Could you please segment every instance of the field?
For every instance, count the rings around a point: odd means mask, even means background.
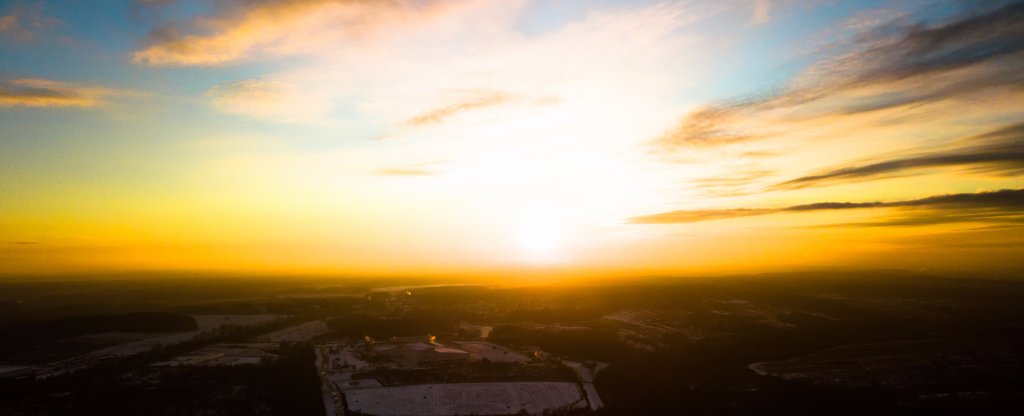
[[[328,329],[326,323],[321,320],[317,320],[290,327],[261,336],[257,339],[262,342],[301,342],[308,341],[316,337],[327,333]]]
[[[657,279],[620,285],[508,287],[453,286],[413,288],[391,293],[353,284],[349,291],[368,295],[294,299],[283,295],[330,284],[326,282],[264,281],[229,283],[182,281],[125,283],[121,288],[96,281],[94,296],[78,296],[79,306],[69,311],[66,298],[40,296],[55,289],[45,284],[0,292],[16,310],[18,322],[7,326],[9,355],[0,354],[0,415],[87,414],[262,414],[319,415],[346,405],[365,414],[518,413],[521,407],[534,414],[552,406],[571,404],[576,412],[601,415],[736,414],[837,415],[888,414],[1020,414],[1024,406],[1024,283],[873,272],[869,274],[795,274],[706,279]],[[484,359],[419,368],[396,367],[384,357],[368,354],[368,344],[427,340],[430,334],[443,345],[464,349]],[[260,365],[219,365],[256,361],[250,351],[224,350],[225,346],[252,345],[270,338],[280,339],[276,359],[260,360]],[[486,340],[467,335],[459,324],[467,321],[495,328]],[[78,359],[44,370],[50,350]],[[131,303],[111,302],[112,289],[132,287]],[[144,326],[126,325],[136,320],[95,318],[100,309],[109,317],[148,317]],[[144,353],[127,357],[112,355],[159,340]],[[169,326],[183,316],[196,321],[191,330]],[[326,323],[328,332],[303,343],[294,341],[324,330],[316,321]],[[172,338],[197,332],[206,334],[178,344]],[[222,299],[193,300],[194,294],[217,293]],[[567,386],[547,391],[524,390],[523,386]],[[174,302],[149,293],[181,293]],[[55,376],[36,380],[30,375],[50,370]],[[109,346],[108,355],[97,357],[88,353]],[[178,359],[184,362],[174,366],[151,365]],[[56,325],[49,322],[86,322],[90,325]],[[34,338],[17,337],[33,327]],[[132,332],[151,328],[166,332]]]
[[[272,343],[250,343],[246,344],[217,344],[189,352],[166,361],[152,363],[151,366],[224,366],[259,365],[276,359],[277,355],[272,353],[279,351],[278,344]]]
[[[568,407],[587,407],[586,402],[576,384],[569,382],[500,382],[494,383],[431,384],[351,390],[345,392],[349,410],[380,416],[402,415],[421,416],[465,414],[488,415],[512,414],[524,409],[531,414],[539,414],[548,409]]]
[[[501,346],[485,342],[471,341],[458,341],[454,343],[460,348],[471,353],[472,359],[486,359],[492,362],[513,362],[524,363],[530,361],[530,358],[522,354]]]
[[[885,386],[896,389],[907,389],[946,384],[953,385],[964,379],[1006,379],[1024,370],[1024,361],[1019,354],[1021,344],[1011,344],[938,340],[918,340],[841,346],[785,360],[754,363],[748,367],[758,374],[790,380],[855,387]]]

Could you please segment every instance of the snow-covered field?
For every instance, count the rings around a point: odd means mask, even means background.
[[[285,317],[281,315],[265,314],[246,314],[244,315],[192,315],[196,320],[198,329],[194,331],[155,335],[145,334],[136,340],[92,351],[86,354],[59,361],[53,362],[45,366],[36,374],[37,378],[47,378],[88,368],[100,362],[111,359],[127,357],[144,353],[160,347],[165,347],[184,343],[205,335],[214,333],[217,329],[228,325],[245,327],[261,325]]]
[[[170,360],[151,364],[153,366],[205,366],[209,367],[226,366],[259,365],[266,360],[276,359],[276,355],[269,352],[277,350],[279,344],[271,343],[250,343],[248,344],[216,344],[178,356]]]
[[[321,320],[317,320],[290,327],[260,336],[257,340],[260,342],[299,342],[308,341],[316,337],[328,333],[327,323]]]
[[[455,341],[454,344],[463,349],[469,352],[474,359],[479,359],[486,358],[490,361],[495,362],[517,362],[524,363],[530,361],[530,358],[525,355],[501,346],[485,342],[473,341]]]
[[[221,327],[229,325],[238,326],[254,326],[271,322],[282,317],[281,315],[263,314],[249,314],[247,315],[193,315],[197,322],[198,330],[194,331],[176,333],[149,338],[117,345],[95,351],[91,354],[118,356],[123,357],[130,356],[149,351],[159,346],[171,346],[189,341],[200,335],[209,333]]]
[[[585,365],[583,363],[570,361],[563,361],[564,365],[574,370],[577,374],[581,382],[591,409],[592,410],[597,410],[603,407],[603,403],[593,382],[597,374],[608,367],[609,363],[600,362],[595,364],[592,368]]]
[[[254,326],[267,323],[284,317],[283,315],[267,314],[240,314],[236,315],[192,315],[196,320],[199,331],[203,332],[227,325],[242,326]]]
[[[429,384],[394,387],[371,388],[345,391],[348,410],[381,416],[422,416],[464,414],[489,415],[512,414],[524,409],[531,414],[541,414],[544,410],[565,407],[585,408],[587,404],[575,382],[492,382],[484,383]]]

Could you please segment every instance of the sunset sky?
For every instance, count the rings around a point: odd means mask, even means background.
[[[891,268],[921,270],[1020,270],[1024,251],[1024,1],[699,0],[695,1],[163,0],[1,1],[0,22],[0,274],[101,273],[111,271],[200,271],[273,274],[534,276],[732,273],[823,267]]]

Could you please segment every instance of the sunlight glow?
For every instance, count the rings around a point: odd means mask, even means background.
[[[505,0],[355,2],[338,0],[227,1],[214,8],[199,0],[133,2],[174,27],[146,27],[117,7],[104,14],[125,38],[111,41],[105,27],[58,6],[24,15],[19,2],[0,2],[0,42],[6,64],[0,84],[0,275],[88,270],[228,270],[281,274],[459,275],[632,274],[751,270],[884,258],[895,267],[910,267],[889,253],[895,246],[914,252],[929,266],[937,257],[972,267],[1009,268],[1019,264],[1020,230],[1001,226],[1024,224],[1016,195],[1024,193],[1019,135],[1024,113],[1023,60],[1016,48],[1019,36],[1019,12],[979,9],[964,16],[951,16],[945,6],[883,13],[908,18],[885,23],[869,6],[850,16],[779,3],[770,13],[745,2],[684,1],[616,2]],[[963,42],[943,34],[977,21],[976,13],[1006,24],[973,26]],[[962,232],[977,249],[929,241]],[[17,18],[39,12],[58,24],[33,26]],[[94,57],[121,57],[97,66]],[[34,66],[51,60],[60,71]],[[786,19],[801,15],[800,31]]]
[[[530,262],[545,263],[556,262],[562,259],[564,240],[564,226],[551,209],[539,204],[531,206],[524,211],[513,228],[520,248],[526,256],[525,260]]]

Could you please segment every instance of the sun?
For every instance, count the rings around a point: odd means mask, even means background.
[[[524,209],[515,225],[514,231],[519,248],[528,262],[553,262],[561,260],[564,246],[564,226],[553,210],[540,205],[534,205]]]

